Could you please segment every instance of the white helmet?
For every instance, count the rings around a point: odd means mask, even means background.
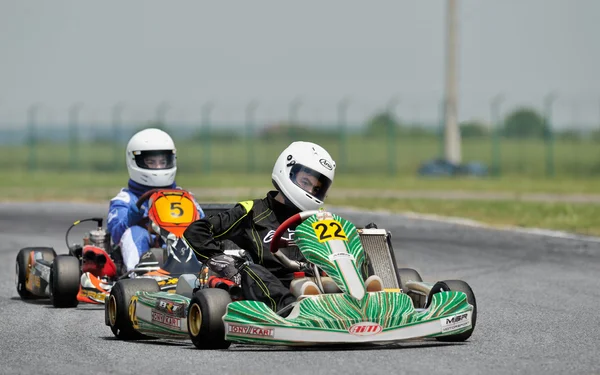
[[[146,186],[159,187],[164,187],[172,185],[175,179],[176,171],[176,149],[173,140],[167,133],[159,129],[154,128],[150,128],[137,132],[129,141],[126,150],[126,163],[131,180]]]
[[[272,177],[273,186],[284,195],[286,199],[299,209],[303,211],[318,209],[324,202],[328,190],[333,182],[336,165],[329,153],[322,147],[314,143],[298,141],[289,145],[279,156],[273,168]]]

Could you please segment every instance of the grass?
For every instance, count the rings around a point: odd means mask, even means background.
[[[440,154],[441,145],[439,140],[433,137],[411,138],[405,137],[379,138],[350,135],[346,138],[336,137],[310,139],[327,148],[338,164],[338,170],[341,174],[380,175],[414,175],[420,164]],[[499,166],[504,176],[527,176],[531,178],[545,177],[551,164],[556,177],[587,178],[591,175],[600,175],[600,159],[599,142],[591,139],[571,140],[556,140],[551,149],[543,140],[529,139],[525,140],[505,139],[499,143]],[[183,172],[205,174],[210,172],[229,173],[244,173],[250,170],[267,173],[272,166],[273,160],[289,143],[289,139],[283,138],[270,140],[262,139],[247,140],[233,137],[229,139],[177,139],[178,152],[178,164]],[[34,149],[26,146],[0,146],[0,159],[12,161],[2,166],[0,170],[22,170],[29,167],[33,170],[49,171],[89,170],[100,171],[113,171],[124,167],[124,145],[106,142],[102,143],[78,144],[77,149],[62,143],[39,142]],[[479,161],[492,166],[492,141],[486,138],[462,140],[463,161]]]
[[[513,226],[533,228],[541,228],[565,231],[579,234],[600,236],[600,206],[596,205],[578,204],[559,202],[490,201],[471,200],[467,201],[460,200],[386,199],[368,198],[359,201],[342,199],[333,199],[327,202],[333,205],[351,206],[368,209],[378,208],[393,212],[410,212],[467,218],[498,226]]]
[[[470,218],[495,225],[506,225],[555,229],[590,235],[600,235],[600,204],[559,202],[560,195],[593,194],[600,192],[600,178],[578,179],[561,178],[553,179],[528,178],[509,176],[498,179],[422,179],[414,177],[388,177],[368,175],[350,175],[338,174],[327,203],[331,205],[351,206],[369,209],[383,209],[395,212],[414,212]],[[51,200],[108,202],[127,181],[127,173],[30,172],[18,171],[3,174],[0,183],[3,201],[38,201]],[[262,196],[270,187],[270,173],[243,174],[231,173],[192,174],[179,173],[178,184],[193,191],[201,202],[230,202]],[[400,194],[417,192],[464,192],[470,199],[404,199]],[[546,202],[532,202],[524,200],[527,193],[550,193],[559,195]],[[495,200],[476,199],[483,193],[513,193],[515,198],[502,198]],[[364,191],[360,199],[349,199],[344,194],[356,188]],[[399,198],[377,198],[380,191],[399,193]]]

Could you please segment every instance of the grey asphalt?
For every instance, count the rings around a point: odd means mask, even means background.
[[[106,205],[50,203],[0,203],[0,374],[127,373],[272,374],[420,374],[425,373],[448,374],[535,374],[596,373],[600,371],[600,242],[566,239],[464,226],[385,214],[371,214],[342,209],[336,211],[361,226],[373,221],[392,232],[396,256],[401,265],[416,268],[426,281],[461,278],[470,284],[476,295],[479,311],[476,330],[470,340],[460,344],[445,344],[434,341],[404,343],[381,348],[308,349],[271,348],[235,345],[224,351],[198,351],[188,342],[147,341],[143,342],[122,342],[114,339],[110,330],[103,322],[103,309],[91,306],[57,310],[46,302],[23,302],[17,295],[14,283],[14,266],[17,251],[24,246],[52,246],[60,253],[65,253],[64,232],[74,220],[105,215]]]

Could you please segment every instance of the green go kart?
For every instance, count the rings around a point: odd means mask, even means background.
[[[123,320],[129,328],[142,336],[178,338],[189,337],[198,349],[226,349],[233,343],[299,346],[349,344],[383,344],[423,338],[434,338],[441,341],[458,342],[467,340],[472,334],[476,324],[477,310],[474,293],[466,282],[459,280],[449,280],[432,283],[423,282],[416,269],[397,268],[389,233],[383,229],[373,228],[358,229],[349,221],[335,214],[324,211],[306,211],[295,215],[280,225],[271,242],[271,251],[281,263],[296,272],[297,278],[292,282],[298,285],[308,281],[317,288],[295,288],[296,301],[283,312],[275,312],[264,303],[250,300],[232,300],[231,292],[218,288],[200,288],[197,279],[189,275],[188,287],[174,293],[156,292],[156,287],[131,292],[125,296],[129,303],[128,318]],[[294,240],[305,259],[305,263],[291,261],[279,247],[281,234],[296,224]],[[167,315],[166,306],[176,306],[177,311]]]

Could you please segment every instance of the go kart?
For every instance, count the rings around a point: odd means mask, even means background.
[[[134,277],[153,278],[159,290],[174,291],[177,285],[179,275],[187,273],[199,273],[201,266],[194,254],[183,241],[177,240],[189,224],[201,217],[189,192],[178,189],[154,189],[141,196],[136,203],[140,209],[145,202],[149,201],[148,218],[139,225],[146,225],[150,234],[162,239],[167,248],[155,246],[143,255],[135,268],[126,272],[119,272],[123,267],[119,249],[111,246],[110,236],[102,226],[102,218],[94,218],[77,221],[69,227],[65,236],[69,254],[57,256],[54,249],[44,247],[20,249],[16,261],[16,280],[17,290],[22,299],[49,298],[55,307],[75,307],[80,302],[102,305],[117,280]],[[68,236],[72,228],[85,221],[96,221],[97,229],[90,231],[84,238],[83,245],[69,245]]]
[[[298,277],[291,283],[314,282],[319,290],[292,288],[298,300],[283,311],[275,312],[262,302],[234,299],[231,292],[218,288],[202,288],[198,275],[185,275],[186,284],[180,282],[174,294],[158,291],[155,280],[120,280],[111,292],[110,301],[106,308],[106,324],[122,339],[158,338],[185,339],[187,334],[196,347],[202,349],[227,349],[232,342],[274,345],[318,345],[387,343],[410,339],[433,338],[443,341],[457,342],[467,340],[475,328],[477,309],[474,293],[466,282],[459,280],[440,281],[434,284],[423,282],[417,270],[397,268],[389,233],[376,227],[358,229],[349,221],[335,214],[323,211],[308,211],[297,214],[280,225],[271,242],[271,252]],[[304,264],[292,261],[279,249],[281,235],[297,223],[294,241],[308,262]],[[367,256],[372,264],[366,276],[363,271]]]

